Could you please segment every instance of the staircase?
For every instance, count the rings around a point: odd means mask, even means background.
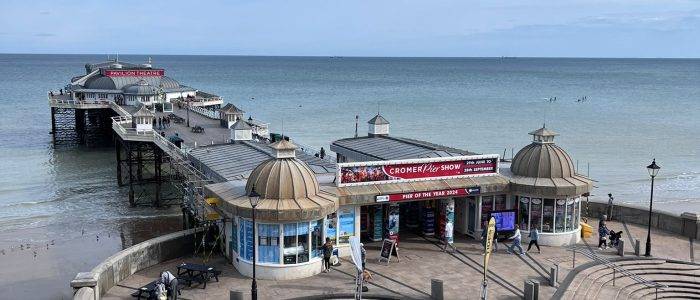
[[[700,265],[685,262],[660,259],[634,258],[619,260],[614,262],[615,268],[603,263],[596,262],[578,272],[568,284],[563,284],[555,296],[559,296],[563,299],[657,299],[683,298],[688,299],[700,299]]]

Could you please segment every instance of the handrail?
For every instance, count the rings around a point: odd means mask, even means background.
[[[329,162],[335,164],[337,161],[336,156],[329,151],[325,151],[324,159],[320,157],[320,150],[302,143],[299,143],[296,141],[293,142],[298,146],[298,149],[307,154],[311,156],[316,156],[316,154],[319,154],[318,158]]]
[[[217,110],[211,110],[203,108],[199,106],[190,106],[190,110],[194,112],[204,116],[212,119],[219,120],[220,118],[219,111]]]
[[[618,272],[626,277],[633,279],[636,282],[652,288],[656,288],[661,289],[668,288],[668,286],[651,280],[646,279],[641,276],[634,273],[612,262],[607,259],[601,257],[594,253],[591,249],[578,247],[572,247],[572,251],[578,252],[582,254],[596,262],[605,266],[612,269],[614,272]]]

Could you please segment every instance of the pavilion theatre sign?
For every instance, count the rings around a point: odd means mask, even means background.
[[[347,163],[338,163],[337,186],[346,186],[406,182],[469,177],[498,174],[499,155],[475,155],[473,156],[462,156],[422,159],[417,159]]]
[[[102,72],[104,76],[111,77],[159,77],[164,76],[164,69],[148,69],[146,70],[103,70]]]

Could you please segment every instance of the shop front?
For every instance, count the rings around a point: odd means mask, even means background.
[[[361,239],[367,241],[379,241],[388,237],[400,243],[400,232],[409,232],[424,236],[451,237],[455,232],[477,237],[481,229],[480,219],[487,218],[494,208],[512,209],[514,204],[507,201],[508,179],[498,174],[498,155],[476,155],[440,158],[344,163],[338,164],[337,189],[333,192],[338,195],[341,204],[350,203],[360,206],[359,234]],[[488,202],[486,209],[482,209],[481,205],[484,201]]]

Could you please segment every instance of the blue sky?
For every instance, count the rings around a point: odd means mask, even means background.
[[[0,0],[0,53],[72,53],[173,54],[391,56],[530,56],[583,57],[698,57],[700,52],[700,1],[655,0],[605,1],[504,1],[500,0],[478,1],[336,1],[330,0],[308,1],[271,0],[249,1],[59,1]]]

